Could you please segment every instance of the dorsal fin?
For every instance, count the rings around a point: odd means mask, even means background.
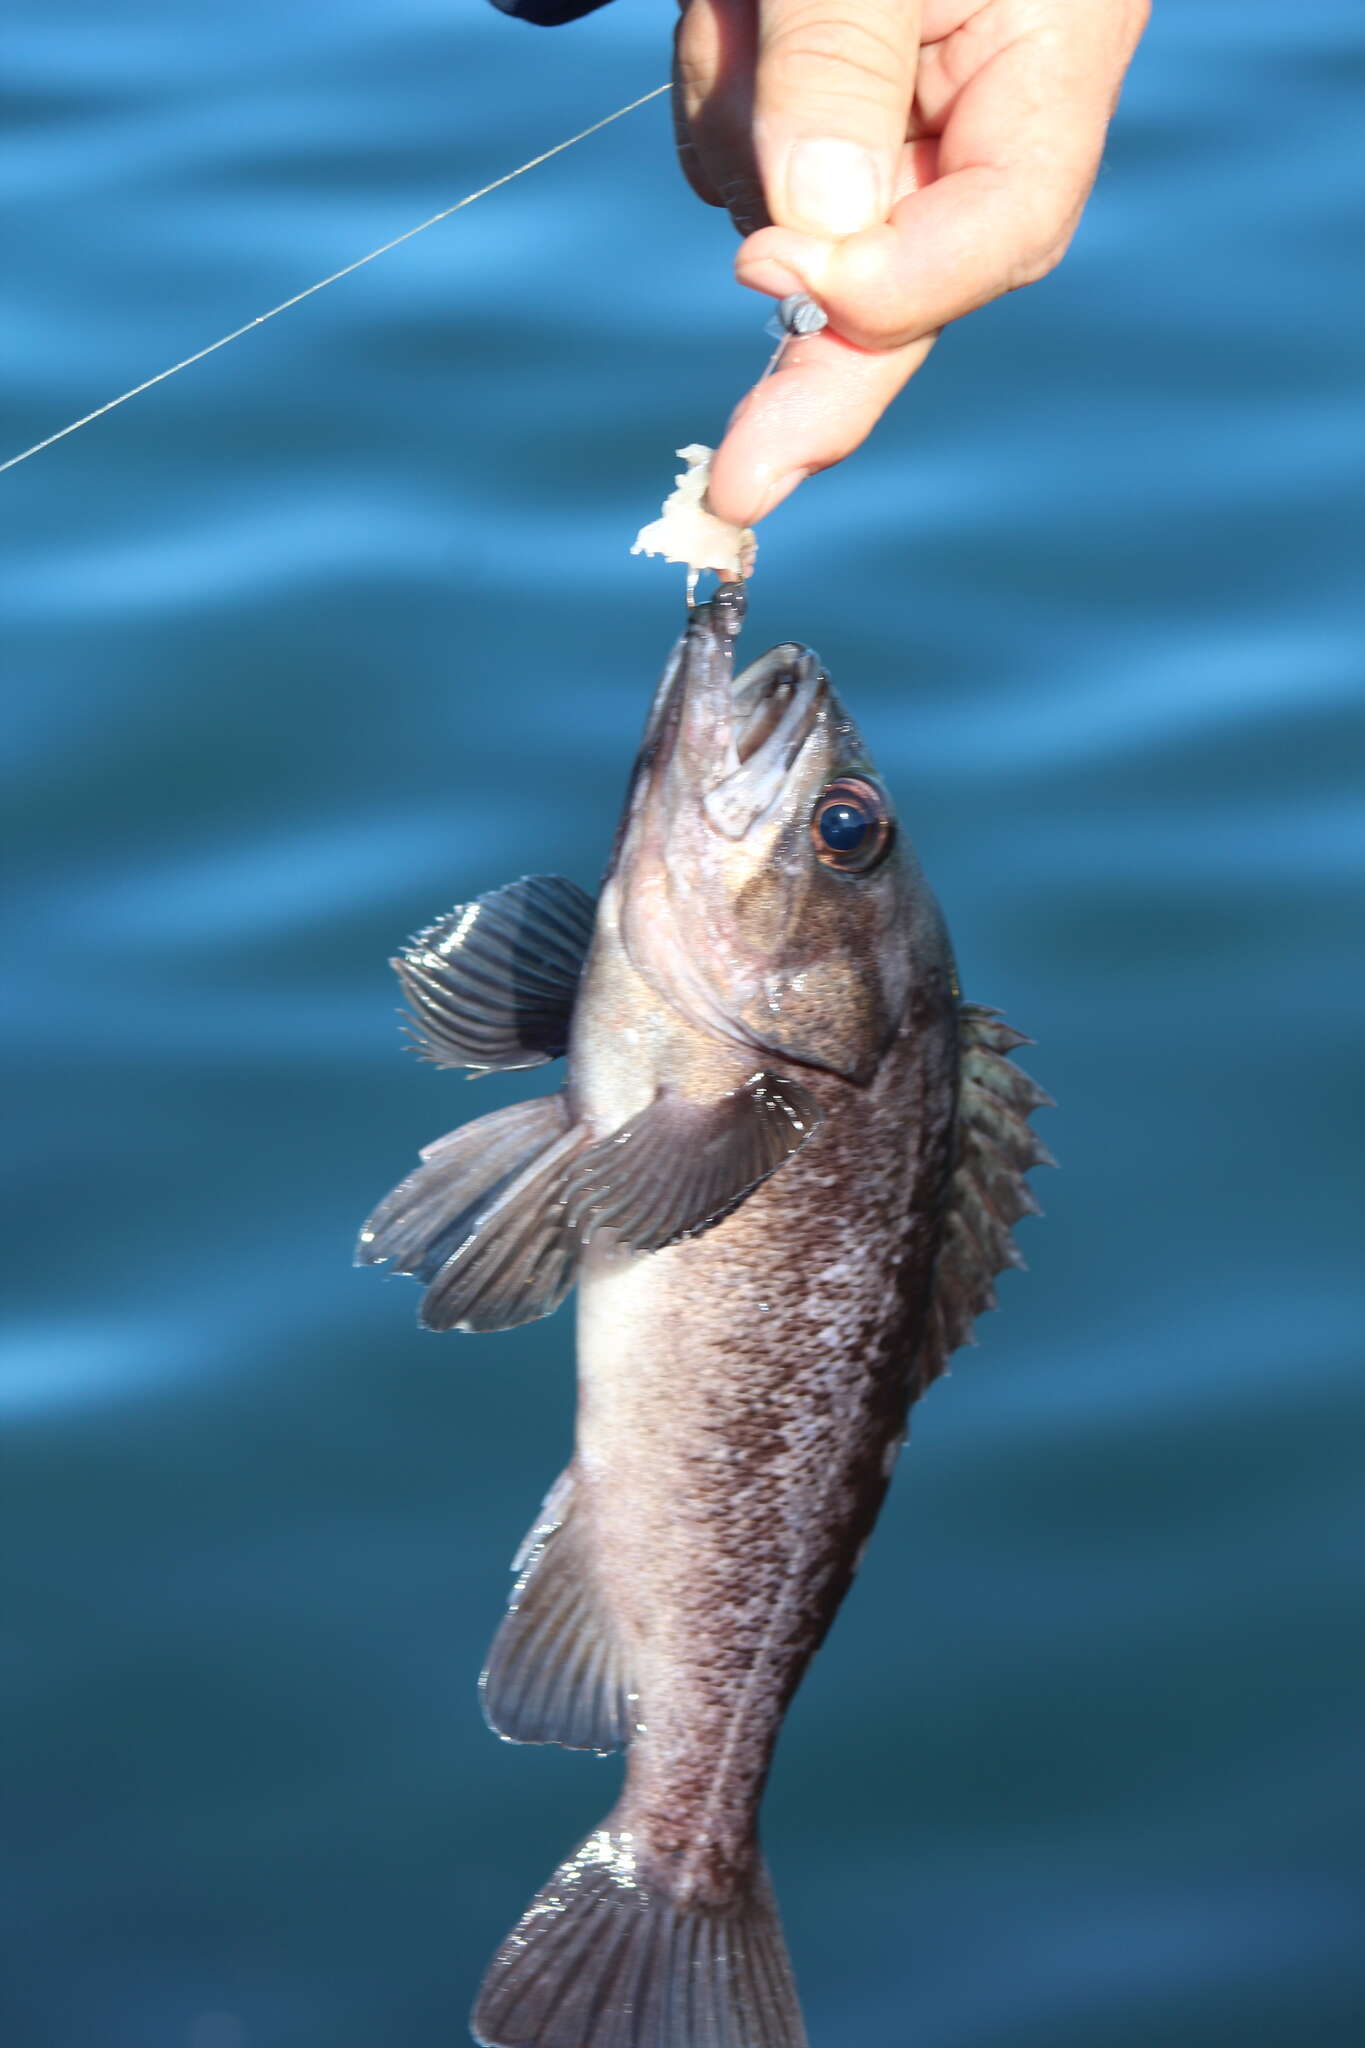
[[[1023,1264],[1010,1229],[1023,1215],[1041,1213],[1025,1176],[1034,1166],[1056,1162],[1026,1121],[1035,1108],[1051,1105],[1051,1098],[1008,1057],[1016,1047],[1031,1042],[992,1010],[965,1003],[960,1010],[961,1074],[955,1162],[950,1184],[934,1291],[914,1375],[917,1393],[944,1371],[952,1351],[973,1341],[974,1318],[997,1306],[993,1278],[1007,1267]]]

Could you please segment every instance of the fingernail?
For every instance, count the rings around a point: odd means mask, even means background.
[[[741,254],[736,263],[736,275],[738,282],[751,289],[782,299],[805,290],[803,282],[785,266],[773,259],[761,258],[746,261]]]
[[[838,238],[849,236],[884,220],[888,209],[879,162],[862,145],[839,139],[806,139],[795,142],[788,155],[785,179],[785,213],[779,224]]]

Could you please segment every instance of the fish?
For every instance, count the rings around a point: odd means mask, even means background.
[[[963,1001],[946,926],[883,781],[815,652],[786,642],[735,674],[744,589],[729,582],[691,609],[654,699],[599,897],[557,876],[529,876],[466,904],[415,936],[395,961],[417,1047],[435,1063],[485,1073],[566,1061],[564,1087],[465,1124],[436,1142],[364,1225],[357,1257],[419,1278],[427,1327],[490,1332],[550,1314],[577,1285],[578,1405],[573,1453],[514,1560],[514,1589],[481,1680],[485,1719],[505,1739],[627,1755],[620,1800],[544,1885],[491,1961],[471,2022],[482,2048],[804,2048],[806,2034],[756,1821],[784,1713],[851,1584],[905,1439],[908,1412],[994,1301],[994,1276],[1020,1263],[1012,1226],[1038,1207],[1025,1175],[1051,1158],[1028,1121],[1050,1098],[1010,1057],[1027,1040],[996,1011]]]

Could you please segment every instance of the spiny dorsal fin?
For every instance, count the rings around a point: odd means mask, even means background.
[[[965,1003],[960,1009],[961,1071],[956,1157],[950,1185],[934,1291],[916,1369],[917,1391],[942,1373],[953,1350],[973,1341],[974,1318],[997,1306],[993,1278],[1007,1267],[1024,1265],[1012,1238],[1012,1225],[1025,1215],[1041,1212],[1024,1176],[1035,1166],[1056,1162],[1026,1121],[1035,1108],[1051,1105],[1051,1098],[1008,1057],[1016,1047],[1032,1042],[1008,1025],[996,1011]]]
[[[579,976],[592,939],[596,911],[593,899],[572,882],[558,876],[529,876],[486,894],[454,910],[412,938],[393,962],[410,1009],[409,1033],[422,1055],[437,1064],[480,1072],[529,1068],[560,1056],[566,1049]]]

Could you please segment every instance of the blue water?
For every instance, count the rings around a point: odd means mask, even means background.
[[[530,868],[596,880],[645,705],[680,612],[676,574],[625,555],[685,440],[710,435],[766,353],[761,306],[728,283],[729,234],[675,175],[660,102],[0,480],[7,790],[8,1343],[0,1386],[3,1538],[0,2042],[7,2048],[430,2048],[455,2042],[487,1953],[552,1864],[606,1808],[615,1766],[492,1742],[472,1690],[516,1543],[564,1454],[572,1413],[569,1322],[477,1341],[419,1335],[412,1285],[348,1269],[354,1227],[427,1139],[517,1090],[438,1075],[401,1054],[387,953],[449,904]],[[1081,237],[1059,275],[954,331],[871,446],[766,526],[750,641],[811,640],[862,720],[949,913],[968,989],[1033,1032],[1061,1171],[981,1344],[930,1397],[855,1594],[789,1719],[765,1824],[816,2048],[1331,2048],[1364,2038],[1359,1124],[1365,491],[1365,19],[1356,0],[1259,10],[1192,0],[1158,10]],[[19,448],[657,82],[668,10],[625,4],[554,37],[450,0],[246,0],[212,11],[151,0],[11,0],[4,33],[5,320],[0,326],[0,453]]]

